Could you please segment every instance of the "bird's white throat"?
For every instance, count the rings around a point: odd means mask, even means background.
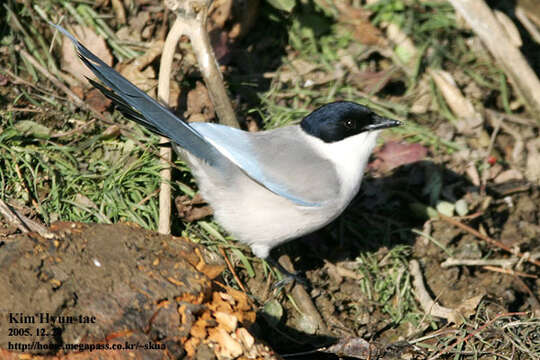
[[[376,144],[376,140],[380,130],[364,132],[333,143],[327,143],[317,138],[302,132],[308,141],[319,154],[334,164],[341,184],[340,200],[348,204],[356,194],[358,192],[364,171],[370,156]]]

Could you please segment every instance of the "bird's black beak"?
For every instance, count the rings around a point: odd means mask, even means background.
[[[376,114],[372,116],[372,123],[368,125],[363,128],[363,131],[370,131],[384,129],[399,126],[402,124],[400,121],[382,117]]]

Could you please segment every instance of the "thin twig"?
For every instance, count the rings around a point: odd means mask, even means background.
[[[166,37],[160,62],[159,78],[158,83],[158,98],[167,105],[170,105],[170,79],[175,50],[179,40],[185,31],[185,25],[177,18]],[[170,234],[170,223],[172,204],[172,194],[170,185],[172,172],[169,164],[172,160],[172,149],[169,147],[161,147],[160,152],[161,164],[162,168],[160,172],[161,178],[159,201],[159,220],[158,231],[163,234]],[[161,136],[161,144],[166,143],[171,140]]]
[[[158,188],[151,193],[149,194],[138,202],[135,207],[138,207],[144,205],[146,202],[157,194],[158,194],[160,190]]]
[[[497,320],[502,317],[515,316],[523,316],[528,314],[525,312],[513,312],[507,313],[499,314],[468,335],[455,342],[439,353],[434,356],[429,358],[428,360],[435,360],[439,358],[443,355],[448,353],[458,346],[460,343],[466,342],[478,334],[492,324]]]
[[[15,225],[21,232],[25,233],[32,232],[32,231],[37,233],[41,236],[48,239],[54,238],[54,234],[50,232],[47,228],[39,223],[28,218],[15,209],[13,209],[0,199],[0,214],[2,214],[9,223]]]
[[[29,228],[17,215],[4,201],[0,199],[0,214],[2,214],[8,223],[17,227],[21,232],[26,233],[31,231]]]
[[[426,314],[446,319],[451,322],[456,323],[460,322],[461,315],[456,310],[444,307],[440,305],[432,299],[427,290],[424,283],[423,278],[418,261],[413,259],[409,264],[409,268],[410,272],[413,277],[414,292],[416,297]]]
[[[219,250],[225,261],[235,280],[242,291],[247,294],[248,292],[245,288],[243,284],[240,280],[237,274],[234,269],[234,267],[227,256],[224,250],[220,246]]]
[[[537,275],[529,274],[522,272],[510,269],[497,267],[488,265],[484,266],[483,265],[483,269],[487,270],[516,276],[532,278],[537,279],[538,277]]]
[[[519,257],[523,258],[527,261],[540,267],[540,261],[531,258],[527,255],[518,251],[516,251],[508,246],[488,236],[483,234],[469,226],[462,223],[450,217],[443,215],[439,213],[440,219],[455,226],[460,228],[485,241],[491,244]]]
[[[42,109],[21,108],[18,108],[12,107],[11,105],[7,107],[7,112],[26,112],[35,113],[39,113],[43,111]]]
[[[201,73],[208,88],[210,97],[217,113],[220,123],[231,127],[240,128],[223,82],[223,77],[219,69],[217,61],[211,45],[206,25],[207,19],[208,8],[211,1],[206,0],[204,1],[198,1],[197,8],[192,4],[187,6],[193,6],[194,16],[187,11],[183,17],[183,20],[188,22],[189,34],[194,53],[195,53]]]
[[[536,127],[540,126],[532,119],[524,117],[514,114],[510,114],[497,111],[490,109],[486,109],[486,113],[490,116],[502,118],[508,121],[516,124],[534,127],[538,128]],[[507,128],[503,128],[504,131]]]
[[[225,125],[232,127],[239,128],[239,124],[237,120],[223,82],[223,78],[220,70],[213,50],[210,44],[210,39],[207,30],[207,23],[208,13],[212,0],[165,0],[165,5],[179,17],[186,26],[185,31],[190,40],[200,70],[209,91],[209,94],[220,122]]]
[[[96,119],[95,118],[73,129],[68,131],[55,133],[50,135],[50,138],[58,138],[70,136],[77,133],[81,133],[85,130],[84,129],[95,123]]]
[[[504,259],[465,259],[451,258],[447,258],[444,262],[440,264],[442,268],[446,268],[454,266],[462,266],[460,265],[469,266],[494,266],[509,267],[513,265],[518,262],[518,258]]]
[[[67,95],[68,95],[75,104],[80,107],[86,107],[86,105],[82,99],[73,92],[71,90],[55,77],[45,68],[33,57],[27,52],[23,49],[19,49],[21,55],[29,62],[41,73],[50,81],[57,87],[63,91]]]

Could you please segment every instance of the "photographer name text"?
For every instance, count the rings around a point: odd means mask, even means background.
[[[96,316],[80,315],[61,315],[57,316],[46,313],[25,314],[20,312],[14,313],[9,313],[9,323],[12,324],[80,324],[96,324]]]

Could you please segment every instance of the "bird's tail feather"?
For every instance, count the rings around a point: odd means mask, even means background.
[[[124,111],[130,118],[157,133],[167,137],[195,156],[211,165],[216,165],[225,158],[222,154],[187,123],[175,115],[166,107],[159,103],[105,63],[80,43],[66,30],[61,26],[49,23],[70,39],[74,44],[82,61],[110,90],[98,85],[97,88],[116,103],[120,105],[120,109]],[[92,82],[95,87],[96,82]]]
[[[114,106],[118,110],[127,118],[138,123],[153,132],[157,134],[166,137],[168,136],[160,131],[152,123],[147,121],[145,117],[139,112],[132,107],[119,96],[114,92],[110,90],[101,84],[89,78],[87,78],[91,85],[98,89],[102,94],[112,101]]]

